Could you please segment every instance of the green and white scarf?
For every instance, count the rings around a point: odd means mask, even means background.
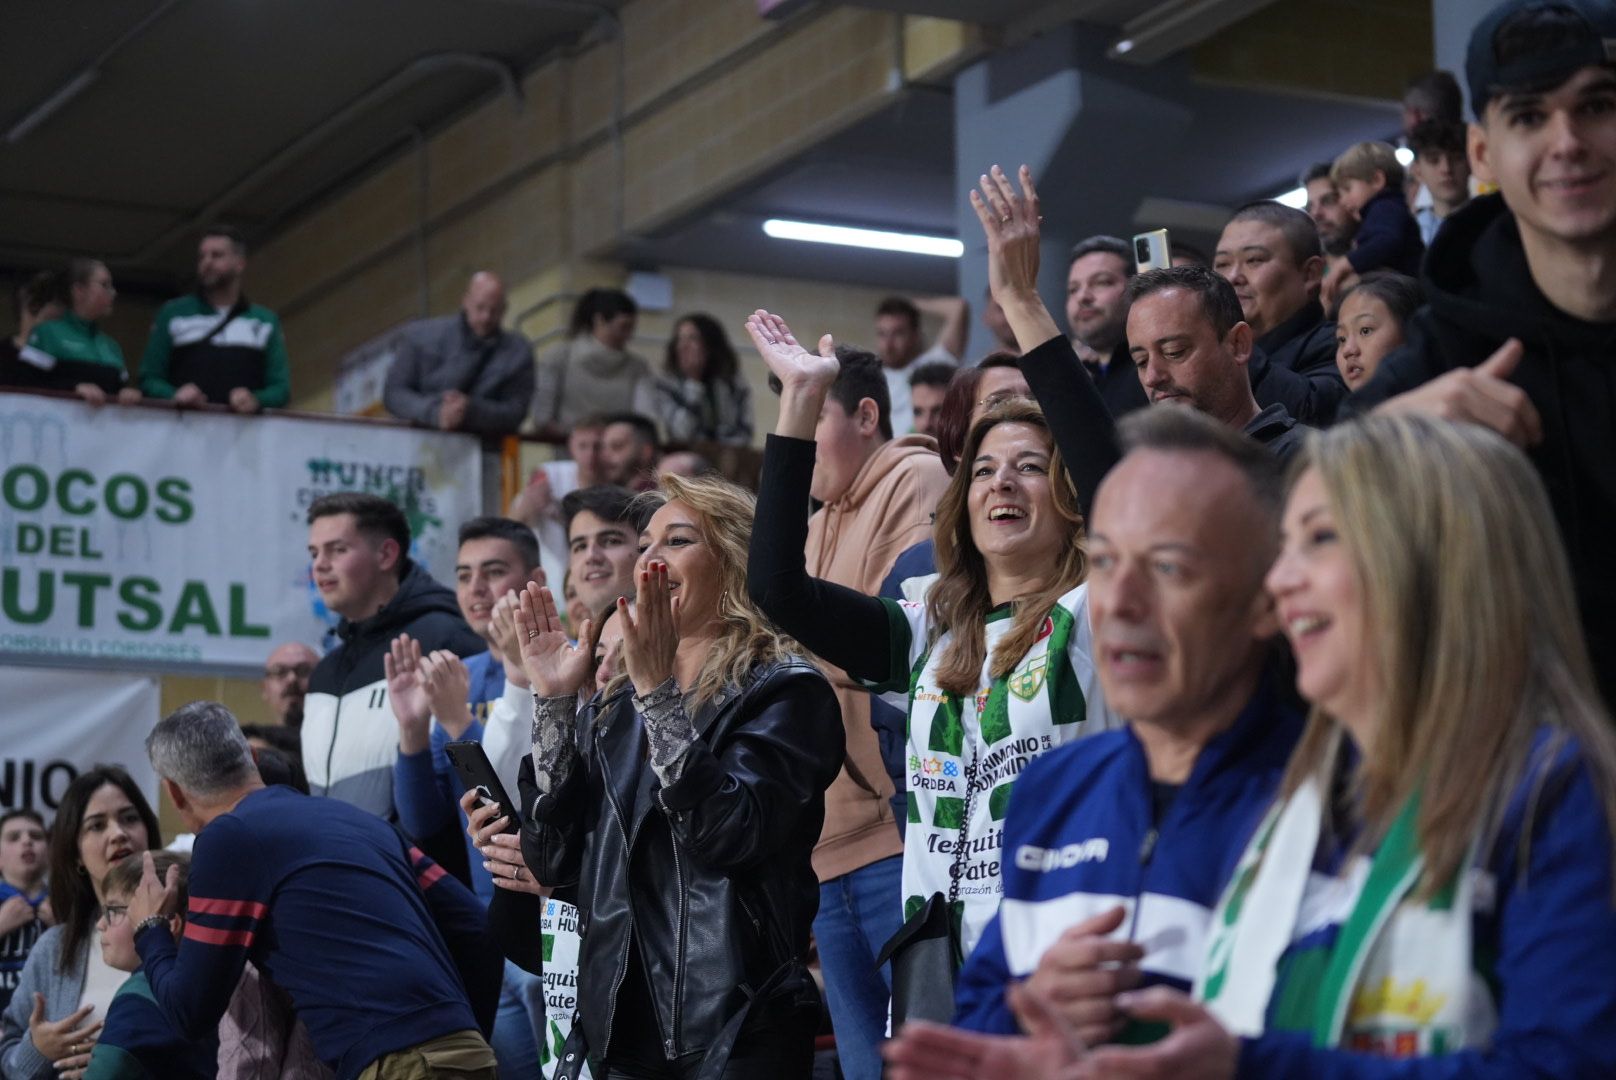
[[[1268,814],[1242,859],[1213,916],[1206,965],[1194,992],[1236,1035],[1257,1036],[1268,1030],[1307,1033],[1315,1046],[1363,1051],[1398,1057],[1434,1056],[1485,1043],[1498,1023],[1494,995],[1477,969],[1472,920],[1478,897],[1474,852],[1465,870],[1427,902],[1411,898],[1425,865],[1417,844],[1418,792],[1406,802],[1374,856],[1356,860],[1343,882],[1325,883],[1312,870],[1324,815],[1319,785],[1310,780]],[[1297,923],[1327,889],[1344,890],[1339,920],[1316,910],[1307,927]],[[1340,921],[1335,943],[1287,950],[1309,931]]]

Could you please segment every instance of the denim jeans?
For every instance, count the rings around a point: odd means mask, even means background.
[[[538,1080],[542,1076],[540,1046],[545,1030],[543,983],[541,979],[506,961],[499,1002],[492,1033],[489,1041],[498,1059],[500,1080]]]
[[[844,1080],[879,1080],[883,1068],[878,1047],[884,1038],[888,1021],[891,984],[888,966],[876,967],[876,955],[902,925],[902,856],[892,856],[820,884],[820,906],[813,926]]]

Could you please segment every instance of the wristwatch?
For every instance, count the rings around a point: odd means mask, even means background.
[[[162,914],[154,914],[141,920],[133,929],[132,937],[137,939],[145,932],[155,927],[167,925],[170,917]]]

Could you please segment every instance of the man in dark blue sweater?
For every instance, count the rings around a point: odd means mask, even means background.
[[[345,803],[263,786],[235,719],[221,704],[200,702],[183,707],[161,722],[147,739],[148,753],[182,820],[196,833],[185,927],[179,943],[172,938],[167,917],[178,909],[177,883],[160,883],[150,867],[128,906],[137,949],[154,997],[180,1032],[197,1039],[215,1030],[248,959],[288,994],[320,1057],[345,1080],[376,1064],[391,1077],[393,1055],[406,1055],[438,1074],[494,1080],[497,1064],[482,1034],[490,1026],[502,974],[502,954],[487,938],[483,908],[471,893],[419,852],[391,824]]]

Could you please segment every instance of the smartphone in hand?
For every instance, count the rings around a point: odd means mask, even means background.
[[[1136,235],[1133,239],[1136,267],[1139,274],[1154,269],[1166,268],[1172,266],[1168,230],[1160,229]]]
[[[499,805],[501,813],[507,818],[506,832],[518,832],[519,806],[506,791],[482,745],[476,740],[449,742],[444,748],[451,763],[465,790],[478,790],[482,805]]]

